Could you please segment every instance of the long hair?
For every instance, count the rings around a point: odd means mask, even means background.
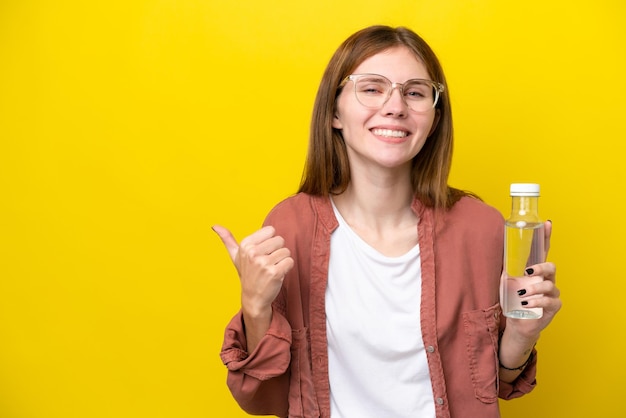
[[[371,26],[355,33],[343,42],[332,57],[325,71],[316,96],[311,123],[308,153],[299,191],[313,195],[324,196],[343,193],[350,182],[350,171],[347,151],[341,131],[332,127],[333,118],[335,114],[337,98],[341,91],[340,84],[345,77],[349,75],[366,59],[388,49],[401,46],[407,48],[414,53],[417,59],[424,64],[432,80],[440,82],[446,87],[440,95],[436,108],[439,113],[438,124],[412,162],[411,181],[416,198],[428,207],[449,208],[461,197],[469,193],[448,187],[447,183],[451,165],[453,144],[452,118],[449,95],[443,70],[436,55],[425,41],[411,30],[403,27]]]

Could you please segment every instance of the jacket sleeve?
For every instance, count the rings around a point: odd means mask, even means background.
[[[503,399],[508,400],[520,397],[528,393],[534,389],[536,385],[536,376],[537,354],[534,348],[532,353],[533,359],[513,383],[500,382],[499,391],[499,397]]]
[[[272,320],[270,327],[253,352],[248,354],[243,321],[241,310],[226,327],[224,340],[220,356],[228,371],[227,384],[233,396],[243,410],[253,415],[273,415],[287,418],[288,403],[289,377],[287,371],[289,367],[291,357],[290,350],[292,339],[291,327],[285,317],[274,309]]]

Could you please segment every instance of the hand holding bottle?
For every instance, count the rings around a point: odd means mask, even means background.
[[[532,320],[508,317],[506,327],[500,341],[499,360],[501,365],[500,374],[500,380],[507,382],[513,382],[521,372],[522,368],[510,369],[503,369],[502,367],[516,367],[529,361],[529,356],[541,333],[551,322],[561,307],[560,292],[555,284],[556,274],[556,266],[549,261],[528,266],[526,274],[530,278],[534,278],[536,282],[523,287],[521,294],[516,294],[517,303],[526,302],[524,306],[532,309],[541,308],[543,314],[540,318]],[[545,235],[544,243],[546,254],[549,247],[552,228],[552,222],[548,221],[543,224]]]

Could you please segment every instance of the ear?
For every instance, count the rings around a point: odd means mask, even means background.
[[[343,125],[341,122],[337,113],[335,113],[332,123],[332,127],[339,130],[343,129]]]
[[[440,119],[441,114],[439,109],[436,109],[435,117],[434,118],[428,137],[430,137],[436,129],[438,125],[438,123]]]

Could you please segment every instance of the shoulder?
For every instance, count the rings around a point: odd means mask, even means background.
[[[445,216],[445,229],[452,228],[458,232],[478,236],[500,236],[503,232],[504,222],[504,218],[498,210],[477,198],[470,196],[464,196],[455,203],[447,212]]]
[[[458,265],[481,265],[485,263],[496,266],[500,266],[504,241],[504,219],[497,209],[474,197],[467,196],[460,199],[441,216],[435,215],[434,225],[438,251],[439,255],[448,259],[455,259]],[[461,260],[467,260],[472,259],[462,264]]]
[[[332,230],[336,222],[333,211],[332,206],[328,197],[314,196],[304,193],[299,193],[285,199],[274,206],[267,216],[264,225],[271,225],[281,234],[293,235],[297,233],[310,232],[320,222],[325,229]]]
[[[504,219],[502,215],[498,210],[479,199],[471,196],[464,196],[455,203],[449,211],[449,215],[461,219],[468,219],[476,221],[489,221],[502,222]]]
[[[287,221],[299,215],[306,216],[310,216],[312,212],[312,196],[302,193],[298,193],[298,194],[290,196],[276,204],[267,215],[267,220],[273,220],[271,221],[280,220]]]

